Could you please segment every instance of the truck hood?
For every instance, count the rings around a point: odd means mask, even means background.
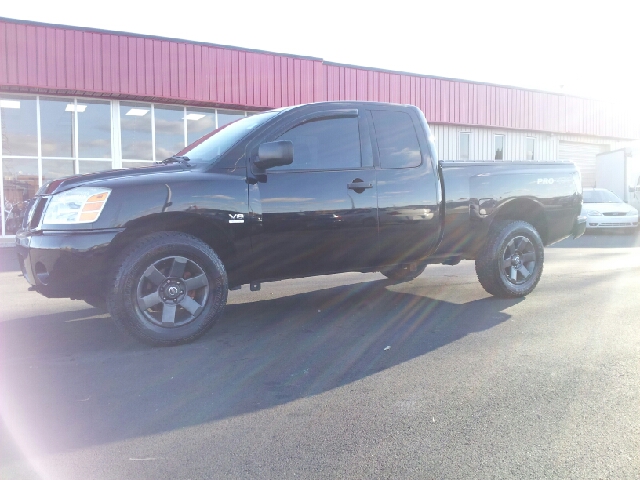
[[[160,164],[128,169],[120,169],[72,176],[54,180],[45,184],[38,190],[37,195],[48,195],[68,190],[80,186],[91,186],[105,181],[123,178],[149,176],[154,175],[174,173],[176,172],[193,170],[193,167],[178,163],[163,165]]]

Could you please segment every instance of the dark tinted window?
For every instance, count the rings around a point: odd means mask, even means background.
[[[357,168],[361,167],[359,131],[357,118],[334,118],[323,120],[313,121],[298,125],[280,136],[277,140],[291,140],[294,146],[294,162],[290,165],[278,167],[271,170],[294,169],[305,169],[309,170],[320,169],[342,169]]]
[[[396,111],[372,111],[380,159],[381,168],[400,168],[413,167],[421,164],[421,155],[418,141],[411,117],[407,113]]]

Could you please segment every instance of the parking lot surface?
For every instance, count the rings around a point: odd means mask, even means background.
[[[9,266],[0,271],[0,398],[1,428],[0,478],[93,479],[318,478],[576,478],[639,478],[640,466],[640,236],[599,234],[566,241],[547,249],[543,278],[535,291],[524,299],[504,300],[490,297],[477,282],[472,261],[455,266],[430,266],[416,281],[392,286],[378,274],[347,274],[263,284],[261,292],[232,291],[224,317],[209,333],[195,343],[171,348],[147,348],[119,332],[106,315],[80,301],[47,299],[27,290],[27,283]]]

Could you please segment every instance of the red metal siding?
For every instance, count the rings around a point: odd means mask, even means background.
[[[454,80],[396,73],[325,63],[319,60],[132,35],[0,20],[0,89],[7,91],[94,96],[108,96],[125,99],[249,109],[264,109],[324,100],[365,100],[413,104],[419,106],[430,122],[529,130],[623,138],[640,138],[640,122],[631,113],[609,103],[556,94]]]

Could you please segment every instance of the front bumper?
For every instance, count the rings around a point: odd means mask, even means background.
[[[23,275],[33,288],[48,297],[82,298],[87,295],[94,294],[102,288],[102,281],[109,258],[109,246],[121,229],[112,230],[61,232],[19,232],[16,236],[16,248],[18,259]]]
[[[587,229],[600,229],[604,228],[608,229],[619,228],[638,228],[638,216],[606,216],[591,216],[587,217]]]

